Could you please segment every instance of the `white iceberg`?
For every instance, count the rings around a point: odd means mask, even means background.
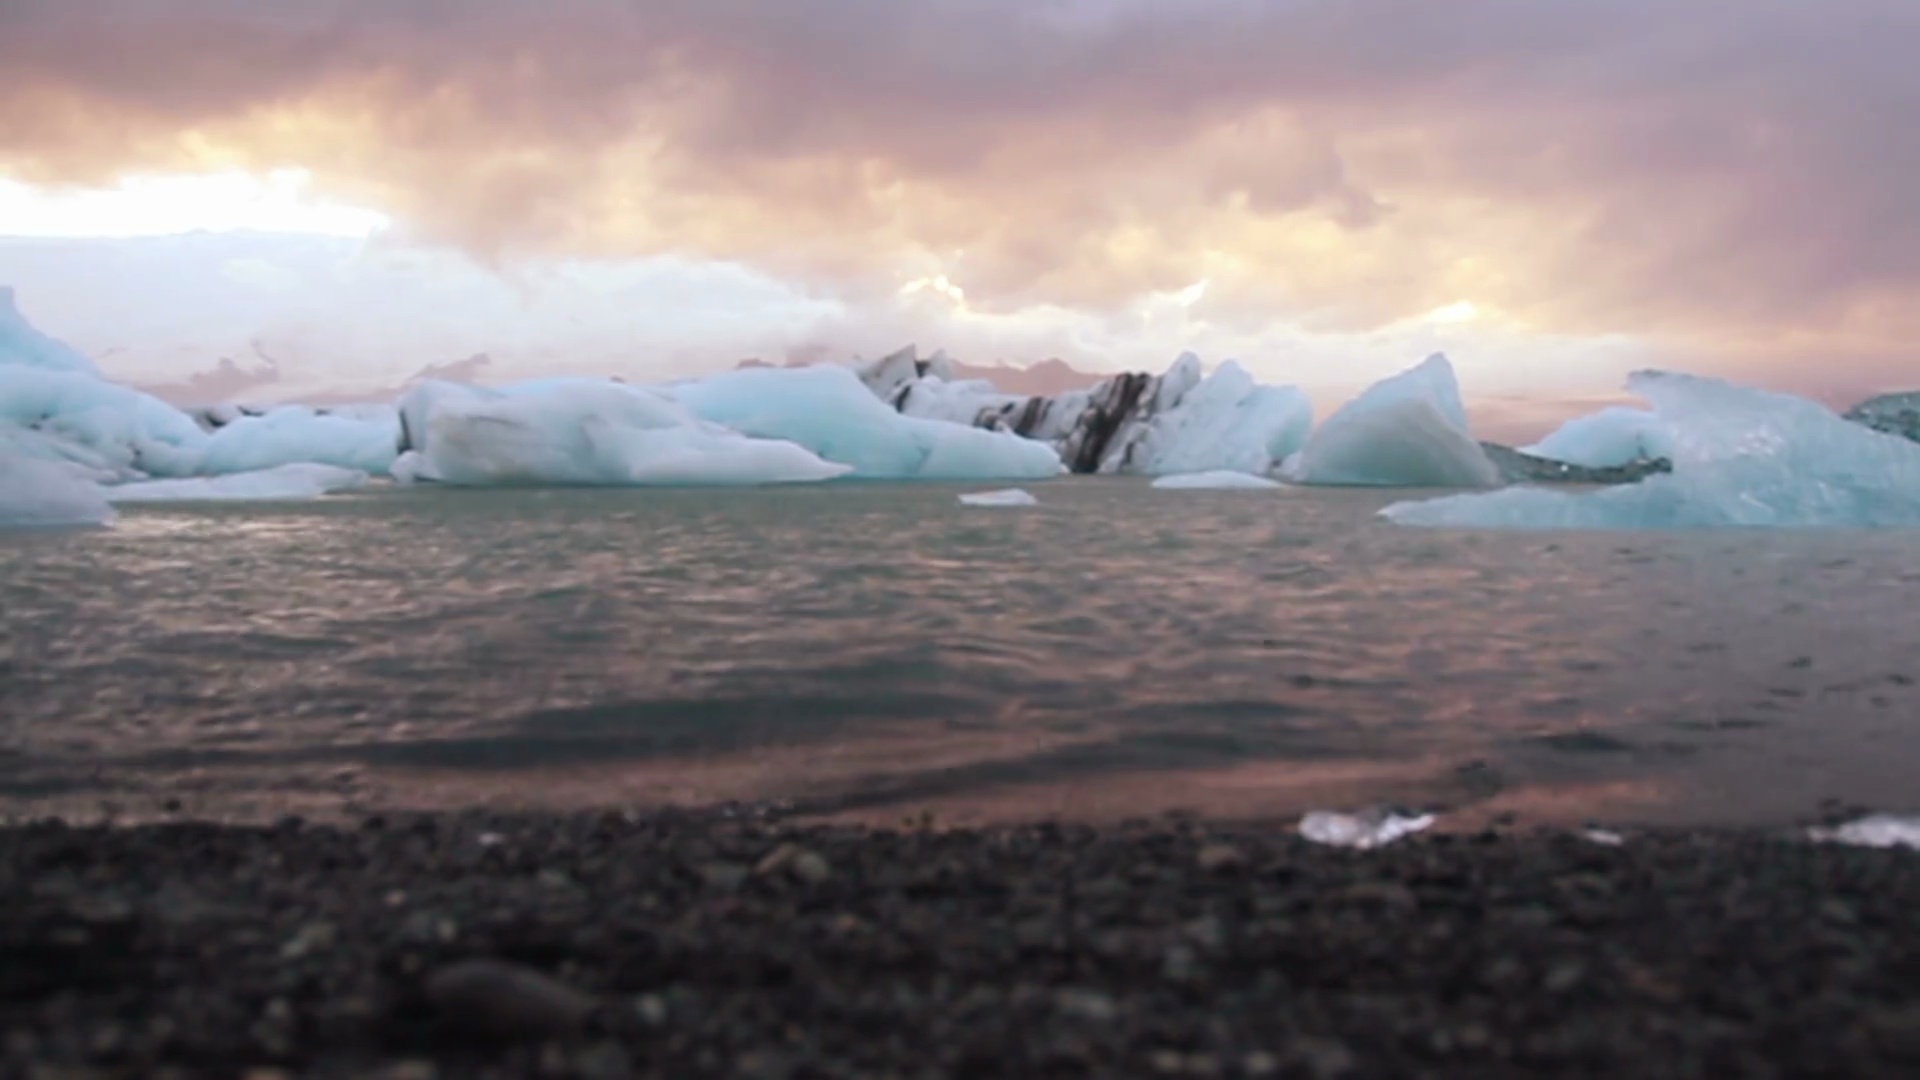
[[[99,488],[82,468],[66,463],[10,453],[0,446],[0,528],[104,525],[112,523],[116,514]]]
[[[1376,811],[1353,814],[1324,811],[1314,811],[1303,815],[1297,830],[1303,838],[1318,844],[1364,850],[1384,846],[1410,835],[1429,829],[1437,821],[1433,814],[1404,815],[1389,811]]]
[[[1284,487],[1278,482],[1264,477],[1242,472],[1219,470],[1206,472],[1181,474],[1160,477],[1151,484],[1153,488],[1166,490],[1270,490]]]
[[[429,480],[468,486],[522,485],[745,485],[821,481],[850,471],[789,442],[748,437],[697,418],[662,390],[594,379],[554,379],[494,390],[441,382],[424,382],[404,396],[398,408],[409,449],[390,469],[401,480]]]
[[[100,471],[125,476],[189,476],[199,471],[208,436],[190,417],[155,397],[81,373],[14,364],[0,364],[0,425],[15,428],[8,440],[16,451],[33,456],[72,461]]]
[[[370,480],[367,472],[324,464],[294,463],[261,470],[209,477],[146,481],[111,486],[103,489],[104,496],[114,504],[185,502],[254,501],[287,501],[313,499],[327,494],[363,488]]]
[[[1618,468],[1639,461],[1671,457],[1671,435],[1656,413],[1643,409],[1615,406],[1569,421],[1538,443],[1520,448],[1522,453],[1593,469]]]
[[[200,471],[216,475],[259,471],[294,463],[324,464],[371,474],[386,474],[400,451],[401,428],[397,411],[390,407],[371,408],[349,413],[322,413],[305,406],[283,406],[257,416],[244,416],[229,420],[208,438],[203,453]]]
[[[1920,850],[1920,816],[1900,816],[1888,814],[1875,814],[1831,828],[1814,828],[1808,830],[1808,836],[1816,841],[1877,848],[1890,848],[1899,847]]]
[[[1455,373],[1446,356],[1437,353],[1414,368],[1380,382],[1334,414],[1308,440],[1303,450],[1285,463],[1282,476],[1297,483],[1334,486],[1493,487],[1501,482],[1499,470],[1471,434]]]
[[[782,440],[802,446],[821,458],[850,467],[852,476],[878,479],[972,480],[1053,478],[1065,470],[1052,447],[1012,434],[900,414],[877,398],[851,369],[829,365],[797,369],[758,368],[730,372],[670,387],[672,395],[701,418],[756,438]]]
[[[959,500],[963,505],[974,507],[1004,508],[1027,507],[1037,505],[1038,501],[1032,494],[1020,489],[1006,489],[995,491],[959,495]]]
[[[1799,397],[1739,387],[1713,378],[1644,371],[1631,377],[1630,388],[1653,405],[1670,438],[1672,472],[1592,493],[1567,493],[1528,488],[1394,504],[1381,512],[1393,522],[1419,526],[1479,528],[1662,529],[1728,527],[1880,527],[1920,525],[1920,445],[1848,422],[1823,406]]]

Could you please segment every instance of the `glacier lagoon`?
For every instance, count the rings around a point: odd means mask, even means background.
[[[925,811],[955,822],[1060,814],[1106,819],[1180,809],[1261,817],[1382,801],[1437,811],[1455,825],[1509,813],[1549,822],[1784,823],[1809,818],[1827,798],[1904,810],[1920,760],[1912,533],[1899,530],[1468,532],[1401,528],[1378,513],[1407,492],[1295,487],[1261,491],[1156,490],[1145,477],[1030,481],[1037,506],[991,513],[958,502],[981,484],[852,482],[747,490],[478,490],[378,485],[302,504],[124,503],[112,530],[0,532],[0,807],[11,813],[160,815],[167,806],[240,819],[385,807],[650,805],[776,800],[813,814],[890,821]]]

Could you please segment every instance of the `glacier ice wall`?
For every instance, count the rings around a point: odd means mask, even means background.
[[[1520,448],[1523,453],[1588,468],[1603,469],[1623,467],[1640,461],[1672,457],[1671,440],[1663,422],[1650,410],[1616,406],[1570,420],[1538,443]]]
[[[1499,470],[1471,434],[1457,379],[1449,359],[1435,353],[1418,366],[1379,382],[1331,416],[1307,441],[1303,450],[1283,466],[1283,477],[1296,483],[1339,486],[1495,487],[1501,481]]]
[[[1820,404],[1794,396],[1740,387],[1717,379],[1660,372],[1641,372],[1630,378],[1630,389],[1653,405],[1670,438],[1672,473],[1584,495],[1529,488],[1395,504],[1381,513],[1401,524],[1444,527],[1637,529],[1818,526],[1863,527],[1920,525],[1920,445],[1848,422]]]
[[[851,369],[829,365],[794,369],[755,368],[725,373],[670,387],[671,394],[700,418],[757,438],[783,440],[800,445],[825,460],[848,466],[855,477],[881,479],[966,480],[1052,478],[1064,471],[1058,454],[1049,446],[1011,434],[901,414],[879,399]]]

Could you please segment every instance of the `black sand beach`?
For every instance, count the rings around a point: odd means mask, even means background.
[[[1334,1077],[1437,1076],[1913,1076],[1920,1072],[1920,857],[1748,832],[1637,835],[1615,848],[1570,833],[1431,835],[1367,854],[1312,846],[1284,830],[1169,820],[1119,827],[1040,826],[983,831],[827,829],[723,815],[392,818],[345,829],[288,822],[268,829],[186,823],[107,828],[38,824],[0,828],[0,1049],[8,1076],[530,1076],[792,1077],[997,1076]]]

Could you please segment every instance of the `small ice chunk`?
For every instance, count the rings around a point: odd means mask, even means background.
[[[268,469],[256,470],[211,477],[138,482],[104,488],[105,497],[114,503],[142,503],[220,501],[286,501],[312,499],[334,492],[358,489],[370,481],[367,472],[324,464],[296,463]]]
[[[1391,811],[1374,811],[1352,814],[1324,811],[1313,811],[1304,815],[1298,827],[1300,836],[1314,843],[1365,850],[1387,845],[1407,836],[1429,829],[1437,821],[1433,814],[1405,815]]]
[[[1589,842],[1603,846],[1616,847],[1624,845],[1625,839],[1623,835],[1617,832],[1599,828],[1589,827],[1580,833],[1581,837]]]
[[[987,492],[959,495],[959,501],[965,505],[975,507],[1024,507],[1037,505],[1038,501],[1033,495],[1021,489],[1007,489]]]
[[[1920,851],[1920,816],[1901,816],[1889,814],[1876,814],[1831,828],[1811,828],[1807,834],[1816,841],[1877,848],[1903,847]]]
[[[1248,473],[1228,470],[1216,470],[1204,472],[1180,474],[1160,477],[1152,483],[1154,488],[1166,490],[1268,490],[1280,488],[1282,484],[1273,480]]]

